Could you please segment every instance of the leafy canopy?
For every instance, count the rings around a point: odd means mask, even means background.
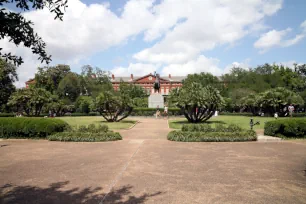
[[[14,5],[22,11],[33,10],[40,10],[46,8],[52,13],[55,13],[55,19],[60,18],[58,19],[62,20],[64,15],[63,11],[67,6],[67,0],[4,0],[0,0],[0,40],[6,38],[17,46],[22,44],[26,47],[31,48],[33,54],[39,55],[39,61],[49,63],[51,60],[51,56],[45,51],[46,47],[46,43],[34,31],[33,26],[33,22],[26,20],[21,13],[17,13],[13,11],[6,8],[9,4]],[[0,56],[7,60],[11,60],[15,65],[19,65],[23,63],[22,58],[17,56],[10,53],[4,53],[0,47]]]

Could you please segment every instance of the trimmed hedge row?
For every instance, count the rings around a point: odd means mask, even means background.
[[[171,131],[168,135],[167,139],[172,141],[189,142],[235,142],[252,141],[256,141],[257,139],[256,132],[252,130],[243,131],[237,132],[194,132],[178,131],[174,130],[176,131]]]
[[[253,114],[249,112],[240,112],[242,113],[238,112],[218,112],[219,115],[230,116],[251,116],[249,117],[253,116]]]
[[[156,108],[134,108],[131,114],[131,116],[154,116],[154,115],[156,112]],[[168,108],[168,115],[171,116],[176,116],[183,115],[180,109],[178,108]],[[164,109],[162,108],[160,108],[160,112],[163,113],[164,111]]]
[[[226,126],[222,124],[216,124],[216,126],[214,128],[208,124],[184,124],[182,127],[182,131],[185,132],[239,132],[243,130],[242,128],[237,125],[233,124]]]
[[[69,128],[69,125],[65,122],[61,120],[52,118],[28,118],[22,117],[20,118],[0,118],[0,138],[45,138],[49,135],[59,132],[62,132]]]
[[[13,113],[0,113],[0,117],[15,117],[15,114]]]
[[[306,137],[306,119],[302,118],[291,118],[289,119],[280,119],[272,121],[266,122],[264,128],[264,134],[267,135],[280,137],[297,138],[302,138]]]
[[[97,133],[89,132],[60,132],[62,133],[57,133],[53,135],[48,136],[48,140],[53,141],[62,141],[67,142],[71,141],[76,142],[96,142],[109,141],[122,140],[122,139],[121,135],[117,132],[101,132]]]

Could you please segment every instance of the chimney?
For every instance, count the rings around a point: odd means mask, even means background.
[[[131,74],[131,80],[133,80],[133,74]]]
[[[169,78],[171,78],[171,74],[169,74]]]
[[[112,78],[114,81],[115,77],[114,74],[112,74]]]

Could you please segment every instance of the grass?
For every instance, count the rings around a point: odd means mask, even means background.
[[[125,120],[118,122],[107,122],[103,117],[99,116],[88,116],[84,117],[64,117],[58,118],[68,123],[70,126],[75,127],[82,125],[88,126],[90,124],[94,124],[99,125],[97,124],[106,125],[110,128],[109,129],[115,130],[118,129],[125,129],[130,127],[136,123],[138,121],[130,120]]]
[[[239,126],[244,129],[250,129],[250,121],[251,117],[245,116],[220,116],[216,117],[213,117],[206,122],[210,124],[213,126],[216,124],[235,124]],[[184,118],[185,119],[169,120],[169,127],[173,129],[181,129],[182,125],[184,124],[188,124],[188,121]],[[257,125],[253,127],[254,130],[259,129],[264,129],[264,123],[268,121],[275,120],[273,117],[253,117],[254,121],[255,122],[259,121],[261,125]]]

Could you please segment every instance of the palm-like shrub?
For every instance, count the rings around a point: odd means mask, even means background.
[[[217,108],[225,102],[217,89],[211,86],[207,86],[203,87],[200,83],[192,83],[183,86],[181,89],[175,89],[171,91],[170,96],[170,101],[182,110],[182,112],[189,122],[194,123],[205,121],[212,117]]]

